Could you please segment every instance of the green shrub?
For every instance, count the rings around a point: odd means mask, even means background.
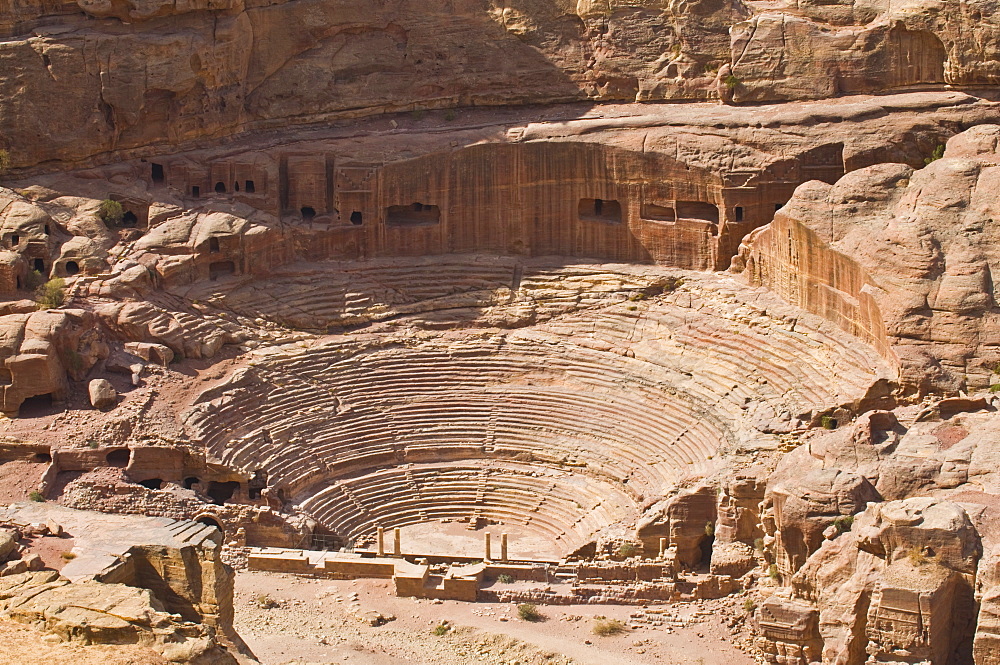
[[[61,278],[55,278],[50,280],[36,290],[35,295],[35,299],[41,309],[48,309],[60,307],[65,302],[65,281]]]
[[[46,280],[43,274],[37,270],[30,270],[27,274],[24,284],[24,288],[29,291],[34,291],[44,284]]]
[[[522,603],[517,606],[518,614],[519,618],[525,621],[534,622],[538,622],[543,620],[544,616],[534,604],[526,603]]]
[[[623,633],[626,629],[625,624],[619,620],[611,619],[601,616],[594,617],[594,622],[592,630],[594,634],[602,637],[611,636]]]
[[[444,115],[444,120],[447,122],[453,122],[456,118],[456,113],[454,109],[448,109]]]
[[[256,598],[256,603],[260,609],[273,609],[279,607],[279,603],[268,595],[263,593]]]
[[[779,571],[777,565],[772,563],[768,569],[768,575],[771,579],[776,580],[779,578]]]
[[[989,390],[991,393],[995,393],[1000,392],[1000,384],[994,384],[990,385]]]
[[[745,612],[749,614],[753,613],[756,608],[756,603],[752,599],[748,598],[744,601],[743,607]]]
[[[711,522],[707,522],[704,528],[704,532],[707,537],[714,537],[714,524]]]
[[[758,552],[764,552],[764,542],[763,538],[756,538],[753,545],[755,550]]]
[[[622,558],[629,558],[638,555],[638,548],[632,543],[626,542],[621,545],[618,549],[618,556]]]
[[[732,89],[736,87],[741,83],[740,79],[735,76],[731,74],[722,79],[724,83],[728,88]]]
[[[450,628],[448,624],[444,622],[438,624],[433,628],[432,633],[437,636],[444,636],[449,632]]]
[[[924,159],[925,166],[942,158],[944,156],[945,146],[946,145],[940,144],[935,147],[930,156]]]
[[[70,561],[76,558],[76,554],[70,551],[64,551],[59,554],[61,558],[66,561]]]
[[[844,533],[851,530],[855,518],[852,514],[847,516],[842,516],[838,517],[834,520],[833,524],[839,533]]]
[[[8,171],[10,167],[10,156],[8,151],[0,148],[0,175],[4,175]]]
[[[669,293],[675,291],[685,284],[685,279],[678,277],[669,277],[657,285],[661,288],[661,293]]]
[[[821,426],[825,429],[832,430],[837,428],[838,424],[837,420],[831,416],[826,415],[821,417]]]
[[[919,549],[913,548],[908,551],[907,556],[910,562],[914,566],[921,566],[927,563],[928,559]]]
[[[512,575],[506,574],[500,574],[497,578],[497,582],[504,584],[510,584],[515,581]]]
[[[121,204],[117,201],[110,199],[104,199],[101,203],[98,209],[97,215],[110,229],[121,225],[125,212]]]
[[[34,502],[44,502],[45,499],[41,493],[37,491],[33,491],[28,494],[29,499]]]
[[[71,348],[67,354],[68,369],[74,374],[78,374],[82,372],[84,367],[84,359],[79,352]]]

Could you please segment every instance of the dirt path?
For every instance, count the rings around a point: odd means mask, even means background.
[[[510,604],[443,602],[394,597],[389,580],[334,581],[255,572],[240,572],[236,582],[236,628],[264,665],[284,665],[294,663],[352,663],[358,665],[687,665],[753,665],[754,659],[734,646],[736,639],[727,624],[742,613],[740,598],[676,605],[652,606],[645,611],[646,619],[629,618],[644,613],[643,608],[620,606],[540,606],[547,620],[537,623],[518,620],[516,607]],[[600,637],[593,634],[594,617],[601,615],[637,626],[617,636]],[[357,617],[379,613],[397,618],[375,628]],[[434,628],[445,621],[450,628],[443,636],[434,634]],[[261,600],[274,602],[277,607],[262,609]],[[658,621],[661,625],[642,622]]]

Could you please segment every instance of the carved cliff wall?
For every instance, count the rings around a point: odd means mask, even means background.
[[[832,186],[818,181],[803,184],[772,224],[749,235],[733,265],[736,270],[746,269],[750,282],[771,287],[788,300],[821,315],[878,347],[885,357],[899,359],[904,384],[920,395],[933,390],[955,391],[991,386],[998,357],[993,343],[1000,320],[992,274],[998,267],[996,193],[1000,176],[1000,125],[982,125],[950,138],[943,157],[916,171],[902,164],[885,164],[853,171]]]
[[[116,3],[107,1],[33,2],[0,4],[0,149],[9,149],[15,167],[42,165],[47,169],[160,146],[202,141],[250,130],[417,109],[534,104],[579,101],[725,100],[734,102],[814,99],[916,85],[992,86],[1000,80],[1000,31],[996,0],[952,0],[931,6],[911,0],[902,3],[770,4],[762,14],[739,0],[605,2],[456,0],[437,7],[413,0],[302,0],[264,4],[242,0]]]

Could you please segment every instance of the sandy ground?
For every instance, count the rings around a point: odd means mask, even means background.
[[[500,552],[501,534],[507,533],[509,546],[508,551],[510,558],[533,560],[558,560],[567,553],[553,545],[553,540],[516,524],[494,525],[469,530],[464,522],[444,522],[433,520],[401,528],[401,548],[404,553],[417,552],[425,556],[454,556],[480,558],[485,557],[485,534],[491,534],[492,546],[496,552]],[[386,549],[391,551],[393,546],[393,533],[387,530],[385,540]]]
[[[629,616],[644,612],[640,607],[597,605],[539,606],[546,619],[536,624],[518,619],[516,605],[423,600],[394,597],[389,580],[336,581],[257,572],[239,572],[236,581],[236,629],[264,665],[351,663],[358,665],[620,665],[751,665],[756,661],[735,646],[737,631],[727,624],[743,622],[742,597],[682,604],[649,606],[645,612],[660,619],[661,626],[637,622]],[[593,634],[594,617],[599,615],[637,625],[618,636],[600,637]],[[374,611],[396,619],[375,628],[357,617],[370,616]],[[446,621],[451,628],[445,635],[434,635],[434,627]],[[261,603],[277,605],[266,610]]]
[[[62,537],[48,536],[31,538],[21,542],[26,545],[26,549],[21,558],[34,554],[39,555],[44,563],[46,568],[59,571],[64,567],[68,560],[64,555],[72,556],[71,551],[75,545],[75,539],[65,533]]]
[[[38,489],[38,485],[48,464],[38,463],[19,460],[0,463],[0,505],[28,500],[29,493]]]

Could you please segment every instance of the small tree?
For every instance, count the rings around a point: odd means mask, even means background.
[[[840,516],[834,519],[833,525],[839,533],[844,533],[851,530],[854,520],[854,515],[848,515],[846,516]]]
[[[534,604],[526,603],[517,605],[518,614],[519,618],[525,621],[536,622],[542,621],[544,617]]]
[[[45,283],[45,277],[39,270],[30,270],[27,274],[24,284],[25,289],[29,291],[35,291]]]
[[[925,166],[942,158],[944,156],[945,146],[944,144],[940,144],[935,147],[930,156],[924,159]]]
[[[595,635],[604,637],[616,635],[625,632],[626,628],[624,623],[615,619],[609,619],[602,616],[598,616],[594,618],[592,630]]]
[[[41,309],[48,309],[60,307],[65,302],[65,281],[61,278],[55,278],[50,280],[36,290],[36,301]]]
[[[4,175],[8,171],[10,167],[10,156],[8,151],[0,148],[0,175]]]
[[[97,216],[109,227],[117,227],[121,225],[125,214],[122,205],[117,201],[110,199],[104,199],[101,203],[98,209]]]

